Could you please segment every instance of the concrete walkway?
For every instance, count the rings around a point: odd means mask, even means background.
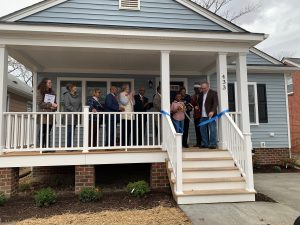
[[[211,204],[181,205],[180,207],[195,225],[292,225],[297,217],[300,216],[300,174],[257,174],[255,177],[255,187],[258,192],[265,194],[277,201],[278,203],[259,202],[243,203],[233,203]]]

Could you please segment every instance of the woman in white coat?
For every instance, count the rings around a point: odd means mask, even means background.
[[[133,117],[135,116],[130,113],[134,112],[134,103],[135,105],[134,98],[134,93],[130,92],[130,89],[128,84],[124,84],[122,88],[122,92],[121,92],[119,97],[120,107],[123,107],[124,109],[124,113],[128,112],[130,114],[123,114],[122,117],[122,131],[121,138],[122,146],[127,146],[131,144],[131,140],[133,140],[133,138],[131,138],[131,127],[133,127],[134,123],[133,124],[135,118]]]

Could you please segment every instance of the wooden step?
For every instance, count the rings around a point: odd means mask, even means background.
[[[177,194],[178,197],[183,196],[203,196],[220,195],[231,195],[250,194],[254,194],[257,192],[250,192],[244,189],[220,189],[218,190],[202,190],[200,191],[198,190],[184,191],[183,194]]]
[[[236,167],[210,167],[212,168],[208,167],[199,168],[195,167],[194,167],[192,168],[183,168],[183,172],[193,172],[210,171],[237,171],[235,170],[239,171],[240,170]],[[168,167],[170,168],[167,169],[171,172],[173,172],[173,168]]]
[[[224,178],[193,178],[183,179],[183,183],[210,183],[227,182],[241,182],[245,181],[243,177],[226,177]],[[172,183],[176,184],[176,180],[174,179],[172,179]]]
[[[230,160],[234,160],[230,157],[213,157],[211,158],[183,158],[183,161],[215,161]]]

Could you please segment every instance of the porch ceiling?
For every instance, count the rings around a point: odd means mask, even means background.
[[[119,50],[109,49],[76,48],[46,47],[23,46],[9,46],[9,54],[30,69],[40,72],[86,72],[115,71],[133,71],[156,72],[160,70],[160,52],[156,51]],[[202,53],[180,52],[171,52],[170,62],[171,64],[171,71],[189,71],[202,72],[215,63],[216,57],[214,53]]]

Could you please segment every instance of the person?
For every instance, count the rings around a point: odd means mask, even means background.
[[[93,116],[89,118],[89,141],[90,139],[89,145],[94,147],[97,146],[97,138],[99,135],[99,129],[101,129],[97,126],[103,123],[103,115],[96,116],[98,115],[94,114]],[[103,112],[104,110],[104,106],[100,103],[101,91],[99,88],[96,88],[92,90],[92,97],[88,98],[87,103],[89,107],[89,112],[93,112],[94,113],[99,112]],[[99,117],[99,122],[97,122],[97,121]]]
[[[67,91],[63,94],[63,97],[65,108],[64,107],[65,112],[81,112],[82,110],[82,104],[81,99],[77,92],[77,86],[73,83],[66,85],[66,87]],[[75,114],[73,117],[69,114],[67,117],[67,147],[71,147],[72,137],[74,136],[74,132],[77,124],[78,124],[78,115]]]
[[[134,98],[135,102],[134,109],[135,112],[147,112],[147,109],[148,111],[150,105],[149,102],[148,98],[144,96],[145,94],[145,88],[143,87],[142,86],[139,90],[139,94],[135,95]],[[137,119],[136,121],[138,129],[137,130],[135,125],[135,134],[137,131],[138,135],[138,145],[142,145],[142,139],[143,133],[145,133],[147,121],[147,117],[148,116],[139,114],[137,115]],[[133,136],[135,137],[136,140],[136,134]],[[141,129],[143,126],[143,130]]]
[[[156,112],[161,112],[161,90],[160,85],[159,85],[156,90],[156,94],[153,97],[153,111]],[[158,116],[155,116],[155,134],[157,138],[158,136]]]
[[[37,104],[38,108],[37,111],[40,112],[55,112],[57,109],[56,97],[54,92],[52,89],[52,81],[48,78],[44,78],[39,84],[37,88],[38,89],[37,94]],[[49,147],[49,141],[50,133],[52,129],[53,125],[53,117],[52,115],[46,116],[48,115],[44,115],[40,117],[42,121],[42,126],[40,131],[42,135],[41,145],[43,149],[44,148]],[[47,121],[47,116],[48,118],[48,124]],[[40,123],[40,121],[37,122]]]
[[[133,120],[135,119],[133,114],[123,114],[122,117],[122,133],[121,140],[122,146],[126,146],[132,144],[131,141],[131,127],[133,127]],[[135,95],[131,92],[128,84],[124,84],[122,88],[122,92],[120,94],[120,100],[119,98],[120,104],[120,108],[121,108],[125,109],[123,111],[125,112],[132,113],[134,109],[134,105],[135,103],[133,95]]]
[[[182,143],[183,147],[188,148],[189,148],[188,141],[189,128],[190,120],[190,112],[192,111],[193,107],[191,104],[191,96],[186,93],[186,89],[185,87],[181,87],[180,91],[181,97],[182,100],[185,105],[186,110],[185,113],[184,125],[183,132]]]
[[[176,132],[179,133],[183,133],[184,125],[185,113],[184,113],[186,109],[185,110],[185,105],[183,101],[181,100],[182,96],[180,92],[178,92],[175,97],[175,99],[172,103],[171,108],[172,118]]]
[[[110,89],[110,93],[106,96],[105,101],[105,111],[110,112],[117,112],[124,111],[124,108],[119,106],[119,105],[116,94],[117,92],[117,87],[113,86]],[[107,114],[105,119],[106,125],[106,142],[106,146],[110,146],[114,145],[115,141],[115,128],[114,124],[118,121],[115,121],[115,116],[113,115],[110,116],[110,120],[108,115]],[[110,133],[109,131],[110,129]]]
[[[202,91],[199,96],[199,105],[201,108],[201,116],[200,123],[208,120],[213,117],[217,115],[218,99],[217,92],[214,91],[209,88],[209,83],[204,81],[201,85]],[[207,148],[216,149],[217,145],[217,138],[216,121],[214,121],[210,123],[200,127],[201,137],[201,147]],[[208,136],[207,129],[209,130],[209,134]]]
[[[193,117],[194,121],[195,130],[196,136],[196,145],[193,147],[201,147],[201,136],[200,129],[198,126],[200,122],[201,115],[201,111],[199,105],[199,96],[201,92],[201,86],[199,83],[195,83],[194,86],[194,95],[191,96],[191,104],[193,105],[194,109]]]

